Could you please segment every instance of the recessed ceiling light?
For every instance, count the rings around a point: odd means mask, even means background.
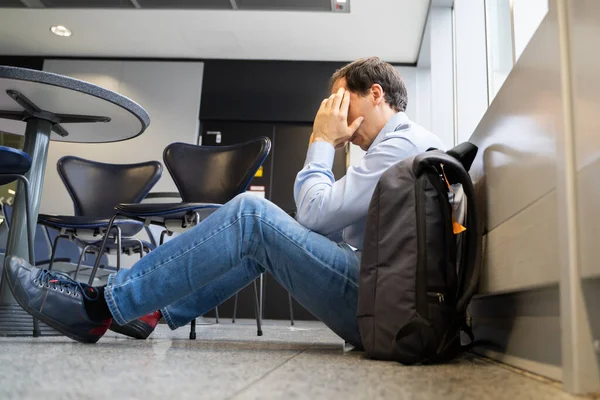
[[[51,32],[58,36],[67,37],[71,36],[72,34],[71,30],[70,30],[66,27],[62,25],[55,25],[50,28]]]
[[[346,0],[336,0],[337,3],[345,3],[348,1]]]

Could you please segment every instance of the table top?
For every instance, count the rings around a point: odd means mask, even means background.
[[[11,90],[19,92],[44,111],[56,114],[83,115],[108,117],[110,122],[59,123],[69,134],[63,137],[53,131],[50,139],[56,141],[87,143],[102,143],[126,140],[140,135],[149,125],[150,119],[147,113],[139,104],[124,96],[96,85],[76,79],[48,72],[14,67],[0,66],[0,111],[21,112],[25,109],[6,93]],[[0,116],[0,131],[18,134],[25,134],[25,122],[5,119]]]

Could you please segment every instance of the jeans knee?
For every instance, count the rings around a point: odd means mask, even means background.
[[[237,209],[242,213],[248,212],[255,214],[260,214],[265,208],[268,202],[266,199],[257,196],[253,194],[248,192],[243,193],[238,195],[233,199],[231,201],[233,206]]]

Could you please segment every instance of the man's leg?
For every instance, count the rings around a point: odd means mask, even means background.
[[[359,262],[358,258],[348,246],[336,244],[328,239],[305,228],[272,203],[246,194],[238,196],[191,230],[168,242],[142,259],[131,268],[110,276],[104,293],[112,315],[120,325],[170,304],[175,304],[188,296],[195,294],[202,298],[211,298],[210,285],[214,282],[213,289],[221,288],[215,293],[212,305],[233,295],[246,278],[246,285],[265,271],[269,272],[305,307],[343,338],[355,345],[360,344],[356,314],[357,305]],[[237,283],[229,285],[220,285],[218,280],[229,277]]]
[[[188,295],[174,303],[160,310],[162,315],[170,328],[174,330],[189,323],[195,318],[202,315],[218,306],[254,281],[256,273],[252,268],[233,268],[228,272],[212,282],[206,285],[199,290]]]

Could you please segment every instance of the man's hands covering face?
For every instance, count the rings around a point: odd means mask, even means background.
[[[315,118],[313,126],[313,133],[311,137],[311,143],[314,141],[325,141],[331,144],[336,148],[340,148],[347,143],[363,121],[364,117],[358,117],[348,126],[347,120],[350,101],[350,92],[341,87],[337,92],[328,98],[323,100]]]

